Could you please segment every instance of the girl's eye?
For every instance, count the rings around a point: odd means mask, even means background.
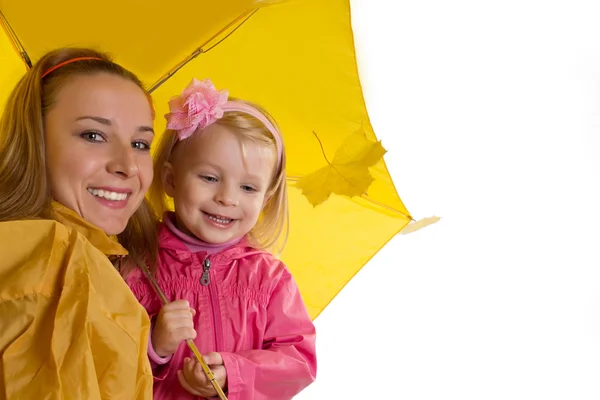
[[[244,186],[241,186],[242,190],[246,191],[244,192],[250,192],[248,193],[254,192],[257,190],[254,187],[246,185],[242,185]]]
[[[215,182],[218,180],[214,177],[210,176],[201,176],[201,178],[207,182]]]
[[[88,132],[83,132],[80,136],[84,139],[90,142],[104,142],[105,140],[101,133],[93,131],[86,131]]]
[[[134,141],[136,142],[132,142],[132,148],[139,149],[137,150],[149,151],[150,149],[150,144],[144,141]]]

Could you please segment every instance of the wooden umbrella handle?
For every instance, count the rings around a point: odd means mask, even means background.
[[[200,364],[205,374],[215,389],[220,399],[221,400],[228,400],[226,395],[215,378],[214,374],[210,368],[206,363],[192,339],[187,339],[186,342],[187,345],[194,355]],[[163,306],[169,303],[168,299],[166,297],[160,288],[158,284],[146,266],[142,265],[142,269],[145,275],[150,282],[155,292],[162,302]]]

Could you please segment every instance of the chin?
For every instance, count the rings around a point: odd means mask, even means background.
[[[125,226],[120,229],[103,229],[107,236],[116,236],[120,234],[125,230]]]
[[[99,228],[103,230],[108,236],[115,236],[123,232],[128,224],[120,221],[110,222],[112,221],[100,221],[96,222],[92,221],[88,221],[95,225]]]
[[[209,237],[208,240],[204,239],[201,239],[204,241],[211,244],[217,245],[221,245],[229,242],[233,240],[234,238],[233,236],[229,236],[224,238],[220,237],[216,237],[212,236],[213,237]]]
[[[192,234],[197,238],[204,242],[205,242],[209,244],[218,245],[227,242],[225,239],[225,241],[221,240],[213,235],[205,235],[201,233],[203,232],[197,232],[191,231]]]

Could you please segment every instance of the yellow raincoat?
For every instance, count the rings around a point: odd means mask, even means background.
[[[74,212],[59,204],[53,203],[56,220],[27,220],[0,222],[0,399],[152,399],[152,375],[147,356],[147,345],[150,323],[148,317],[106,255],[127,255],[126,250],[99,229],[83,220]]]

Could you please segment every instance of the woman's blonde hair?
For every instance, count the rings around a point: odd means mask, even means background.
[[[44,125],[44,117],[53,106],[59,92],[72,77],[100,73],[112,74],[131,81],[147,94],[143,85],[134,74],[112,61],[107,54],[84,48],[64,48],[52,51],[43,56],[20,80],[11,93],[3,110],[0,120],[0,221],[41,218],[52,219],[51,194],[46,163]],[[146,260],[153,265],[156,261],[157,248],[156,219],[147,200],[146,199],[134,214],[122,233],[118,235],[119,242],[129,251],[131,261],[137,264]],[[83,60],[63,65],[47,76],[42,78],[44,72],[68,60],[81,57],[98,58]]]
[[[288,237],[289,225],[289,217],[286,178],[286,163],[285,148],[282,148],[280,164],[276,163],[274,172],[267,193],[267,199],[257,223],[247,236],[250,244],[259,249],[268,250],[277,255],[282,252]],[[163,166],[172,160],[172,155],[175,149],[179,144],[175,131],[167,129],[160,139],[154,155],[154,168],[155,178],[149,190],[149,198],[159,216],[170,210],[171,200],[166,194],[162,177]],[[242,140],[247,140],[271,147],[278,154],[275,139],[270,131],[256,118],[246,113],[235,111],[225,111],[224,116],[214,123],[227,128]],[[261,113],[273,124],[281,138],[281,142],[283,147],[283,140],[278,127],[273,118],[261,107],[255,104],[230,97],[229,100],[246,103]],[[186,138],[181,144],[185,145]]]

